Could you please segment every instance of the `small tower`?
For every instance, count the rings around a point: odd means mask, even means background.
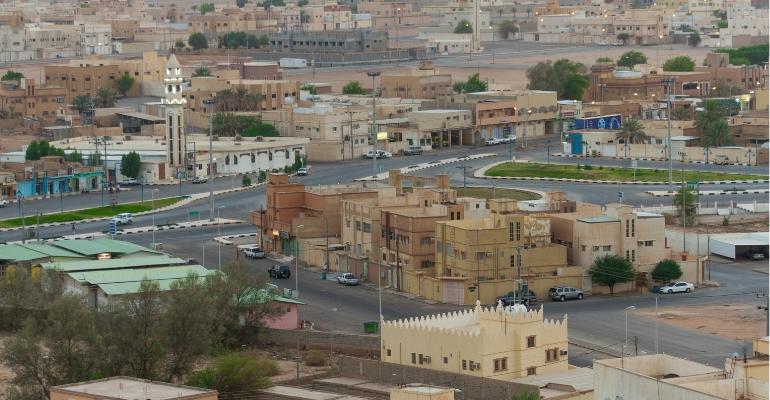
[[[166,64],[165,76],[164,80],[165,86],[165,98],[161,100],[165,107],[167,121],[166,138],[166,146],[167,162],[169,166],[169,172],[176,171],[174,176],[179,177],[179,171],[184,171],[185,167],[186,143],[184,129],[184,112],[183,108],[186,100],[182,98],[181,90],[182,80],[180,65],[174,55],[171,55]]]

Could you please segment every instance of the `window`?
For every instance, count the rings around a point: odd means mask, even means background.
[[[424,362],[424,358],[423,354],[419,354],[418,361],[419,359],[419,363],[421,366]]]
[[[355,229],[356,231],[360,231],[361,229],[361,222],[359,221],[355,221]]]
[[[581,251],[584,252],[586,251],[586,245],[581,245]]]
[[[631,220],[631,237],[635,237],[635,220]]]
[[[504,371],[507,370],[507,356],[506,358],[502,358],[494,359],[494,372]]]
[[[514,230],[514,223],[509,223],[509,241],[514,241],[515,237]]]
[[[532,335],[534,336],[527,336],[527,348],[532,348],[536,346],[536,336]]]
[[[625,259],[628,261],[630,261],[630,251],[628,250],[626,250]]]
[[[602,250],[606,252],[612,251],[611,250],[612,246],[610,245],[604,245],[606,246],[602,246]]]
[[[554,362],[559,361],[559,349],[557,348],[552,348],[550,349],[546,349],[546,362]]]
[[[531,375],[535,375],[536,373],[536,367],[528,367],[526,371],[528,376]]]
[[[629,220],[626,220],[625,227],[625,237],[630,237],[629,232],[630,234],[630,225]]]
[[[391,356],[391,349],[387,349],[386,354],[387,352],[387,356]]]
[[[634,262],[635,262],[636,254],[635,250],[631,250],[631,261]]]
[[[448,364],[448,357],[443,357],[443,360],[444,364]]]
[[[425,246],[432,244],[431,243],[431,237],[422,237],[420,240],[420,245]]]
[[[463,370],[467,370],[467,360],[462,360],[462,368]]]
[[[521,224],[518,222],[516,222],[516,241],[520,241],[521,239]]]
[[[417,353],[411,353],[411,360],[412,364],[416,364],[417,363],[416,354]]]
[[[592,251],[597,252],[599,250],[599,246],[592,246]]]

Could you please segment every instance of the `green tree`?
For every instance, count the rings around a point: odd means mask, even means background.
[[[222,112],[251,111],[258,111],[263,100],[263,96],[260,94],[251,94],[246,88],[239,87],[234,90],[230,89],[227,89],[217,92],[217,111]]]
[[[688,41],[691,47],[697,47],[699,43],[700,45],[701,39],[700,35],[698,32],[694,31],[690,33],[689,39]]]
[[[198,7],[198,11],[200,14],[204,14],[215,11],[215,7],[213,3],[204,3],[199,6]]]
[[[694,190],[686,187],[681,187],[674,196],[673,200],[677,210],[680,220],[680,224],[686,221],[686,225],[692,225],[695,221],[697,210],[697,195]],[[686,217],[683,219],[680,217],[684,216]]]
[[[687,120],[691,118],[691,113],[689,109],[682,107],[674,107],[671,111],[671,116],[673,120]]]
[[[243,8],[247,2],[247,0],[236,0],[236,4],[238,8]]]
[[[73,100],[72,108],[76,111],[81,117],[85,111],[91,110],[94,106],[92,99],[89,96],[82,95],[76,96]]]
[[[720,79],[712,89],[710,95],[714,97],[730,97],[734,95],[741,94],[743,90],[739,85]]]
[[[252,180],[250,176],[248,175],[243,175],[242,180],[242,185],[243,187],[247,187],[251,185],[252,184]]]
[[[630,39],[630,35],[628,33],[624,32],[617,34],[617,39],[621,41],[623,45],[625,45],[627,44],[629,39]]]
[[[269,38],[267,35],[263,34],[257,38],[256,43],[258,47],[262,48],[266,48],[270,43]]]
[[[666,61],[663,66],[663,71],[682,72],[690,72],[694,70],[695,65],[695,61],[691,58],[687,56],[677,56]]]
[[[297,6],[300,7],[306,6],[308,4],[308,0],[300,0],[297,2]]]
[[[588,272],[592,279],[595,283],[608,286],[610,290],[610,294],[614,294],[614,286],[619,283],[624,283],[633,281],[635,276],[635,271],[631,263],[624,258],[616,255],[605,255],[596,258]]]
[[[561,59],[553,63],[551,61],[541,62],[529,68],[526,73],[529,81],[528,88],[532,90],[537,90],[556,91],[559,99],[565,99],[581,100],[583,92],[588,85],[587,70],[583,64],[579,63],[575,63],[567,59]]]
[[[513,37],[517,33],[519,32],[519,28],[518,24],[514,21],[510,20],[505,20],[499,25],[498,30],[499,35],[503,38],[506,39]]]
[[[4,275],[0,279],[0,301],[5,308],[9,311],[7,320],[2,323],[2,328],[20,328],[25,319],[27,310],[38,307],[40,298],[40,294],[38,289],[32,279],[31,269],[27,267],[17,266],[10,265],[6,267]]]
[[[15,71],[11,70],[8,70],[0,79],[0,81],[20,81],[25,76],[20,72]]]
[[[240,353],[230,353],[218,359],[214,367],[209,368],[193,373],[187,382],[188,385],[218,390],[220,392],[234,392],[260,389],[270,386],[269,376],[277,375],[278,367],[275,361]]]
[[[208,49],[208,40],[204,34],[200,32],[196,32],[191,34],[188,38],[188,43],[190,47],[194,50]]]
[[[633,117],[630,117],[624,120],[620,131],[616,134],[616,138],[626,144],[637,144],[646,142],[650,137],[644,132],[644,128],[640,121]]]
[[[65,155],[65,160],[69,162],[76,162],[82,164],[84,160],[83,157],[82,153],[81,153],[76,150],[75,150],[70,153]]]
[[[682,276],[682,272],[680,266],[676,261],[669,259],[664,259],[657,263],[653,270],[651,274],[653,280],[660,282],[668,282],[673,281],[678,279]]]
[[[540,396],[538,393],[530,392],[520,392],[522,393],[513,394],[511,400],[540,400]]]
[[[135,78],[132,77],[128,72],[124,72],[124,73],[116,82],[117,91],[122,95],[125,96],[128,91],[132,88],[135,82]]]
[[[343,88],[342,90],[343,94],[354,95],[361,95],[365,94],[365,91],[358,81],[349,81]]]
[[[213,133],[219,136],[232,137],[239,135],[243,137],[254,137],[258,136],[267,137],[275,137],[279,135],[276,129],[271,124],[262,123],[256,116],[239,115],[226,112],[215,113],[212,123]]]
[[[211,76],[211,72],[210,71],[207,67],[201,66],[197,68],[196,68],[192,74],[192,77],[206,77]]]
[[[285,2],[282,0],[264,0],[261,4],[265,9],[269,9],[272,6],[278,7],[282,7],[285,6]]]
[[[481,80],[478,73],[477,73],[467,77],[469,78],[465,81],[456,82],[453,86],[454,91],[461,93],[467,93],[482,92],[487,90],[488,86],[487,82]]]
[[[140,168],[141,162],[139,154],[133,151],[131,151],[121,157],[120,171],[122,175],[132,178],[138,178],[140,173]]]
[[[702,111],[697,112],[695,117],[696,127],[701,131],[701,144],[705,147],[718,147],[727,146],[733,144],[733,139],[730,134],[723,107],[717,101],[709,100],[702,103]]]
[[[770,45],[766,44],[758,45],[742,47],[735,49],[716,49],[715,52],[724,53],[728,53],[730,65],[761,65],[767,62],[769,57],[768,54],[770,49]]]
[[[256,123],[240,132],[241,137],[278,137],[279,133],[278,132],[273,125],[257,121]]]
[[[625,53],[618,59],[617,64],[619,66],[630,68],[632,68],[636,65],[641,64],[647,64],[647,57],[642,53],[638,51],[630,51]]]
[[[96,99],[95,103],[97,108],[110,108],[115,106],[117,93],[115,91],[106,87],[102,87],[97,90]]]
[[[39,141],[33,140],[27,147],[25,154],[25,160],[38,160],[42,157],[49,156],[56,156],[65,157],[64,151],[53,146],[49,144],[49,142],[43,140]]]
[[[514,16],[515,18],[517,11],[517,7],[515,6],[513,7],[511,8],[513,9],[511,9]]]
[[[304,90],[309,92],[309,94],[313,95],[317,95],[317,89],[315,85],[308,84],[304,84],[301,86],[301,90]]]
[[[607,63],[614,64],[614,60],[612,58],[606,57],[600,57],[596,59],[597,64],[598,63]]]
[[[99,364],[101,355],[98,349],[98,338],[96,334],[94,314],[81,298],[71,295],[64,295],[55,300],[49,310],[48,318],[45,322],[43,345],[49,350],[48,355],[52,363],[57,366],[56,370],[62,382],[76,382],[90,379]]]
[[[184,49],[186,45],[185,44],[183,40],[179,39],[177,39],[174,46],[176,50],[180,50]]]
[[[247,46],[247,41],[248,35],[244,32],[229,32],[219,37],[219,46],[224,48],[233,49]]]
[[[464,19],[463,19],[458,22],[454,29],[454,33],[457,34],[470,34],[474,32],[473,26],[472,25],[468,20]]]
[[[722,20],[718,22],[718,28],[720,29],[724,29],[728,28],[728,21],[724,20]]]

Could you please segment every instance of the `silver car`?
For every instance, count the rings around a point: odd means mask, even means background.
[[[571,299],[575,299],[582,300],[584,296],[583,291],[572,287],[553,287],[549,289],[548,297],[555,301],[565,301]]]

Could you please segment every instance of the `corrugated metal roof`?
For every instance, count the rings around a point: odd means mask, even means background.
[[[171,257],[164,255],[157,255],[153,256],[131,257],[102,260],[79,260],[63,262],[51,262],[42,264],[42,268],[58,270],[63,272],[92,271],[122,269],[127,268],[150,267],[157,266],[186,264],[186,261],[179,258]]]
[[[578,221],[589,223],[600,223],[617,222],[621,221],[618,218],[605,215],[600,215],[602,216],[589,217],[585,217],[577,218]]]
[[[0,245],[0,260],[13,262],[24,261],[28,261],[47,257],[46,255],[40,252],[32,250],[16,244],[6,244],[4,245]]]
[[[104,238],[98,238],[93,240],[71,239],[51,242],[52,245],[84,255],[96,255],[102,253],[120,253],[124,254],[142,251],[153,252],[152,250],[146,248],[132,243]]]
[[[19,245],[28,249],[42,253],[48,256],[55,257],[65,257],[82,258],[83,256],[79,254],[69,251],[68,250],[47,244],[28,243]]]
[[[172,266],[152,268],[137,268],[114,270],[107,270],[72,272],[67,274],[72,278],[83,284],[126,283],[140,282],[145,279],[152,280],[159,280],[180,279],[185,278],[188,274],[193,273],[199,276],[207,276],[210,272],[206,268],[199,265],[182,265],[178,266]]]
[[[140,269],[136,269],[124,271],[111,271],[114,272],[127,272],[115,277],[128,280],[103,283],[97,283],[98,287],[106,294],[112,296],[139,293],[142,280],[149,280],[158,283],[160,291],[165,291],[170,289],[173,282],[183,279],[192,273],[202,277],[219,273],[217,270],[210,270],[198,265],[186,265],[188,266],[159,268]],[[95,276],[94,279],[99,279],[99,276]]]
[[[295,299],[279,295],[277,287],[271,285],[266,288],[260,289],[250,288],[246,289],[246,293],[242,297],[241,301],[242,305],[250,305],[263,304],[271,301],[275,301],[300,305],[304,305],[305,303]]]

